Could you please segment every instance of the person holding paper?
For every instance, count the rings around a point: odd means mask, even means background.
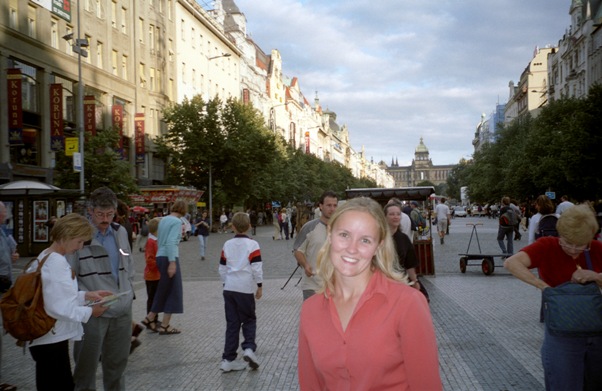
[[[74,344],[74,359],[75,363],[74,376],[76,390],[96,390],[96,374],[99,361],[102,354],[102,369],[103,385],[105,390],[125,390],[125,372],[131,347],[134,264],[126,229],[113,221],[117,207],[117,198],[114,192],[105,186],[92,191],[88,201],[88,212],[93,228],[92,240],[67,258],[76,274],[80,289],[88,291],[109,290],[116,294],[125,293],[98,318],[91,318],[84,326],[84,339]]]
[[[83,333],[82,323],[87,323],[91,316],[100,317],[108,308],[100,304],[89,306],[85,302],[102,301],[103,297],[107,297],[113,293],[105,290],[89,292],[79,291],[77,281],[64,255],[81,249],[85,241],[89,240],[92,236],[93,228],[85,217],[75,213],[71,213],[58,220],[50,233],[53,242],[49,248],[45,249],[31,265],[27,272],[34,271],[42,259],[46,258],[41,270],[44,304],[46,313],[57,320],[53,329],[46,334],[32,341],[29,348],[31,354],[36,364],[36,390],[73,390],[74,386],[69,355],[69,340],[81,340]]]

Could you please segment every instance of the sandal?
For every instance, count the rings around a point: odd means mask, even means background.
[[[0,384],[0,391],[16,391],[17,389],[17,387],[13,385],[7,383],[4,383]]]
[[[171,335],[180,334],[181,332],[181,330],[174,328],[169,325],[165,326],[160,326],[161,331],[160,329],[159,334],[161,335]]]
[[[151,320],[147,317],[145,317],[145,318],[141,323],[149,330],[153,332],[158,332],[157,327],[157,318],[156,316],[154,320]]]

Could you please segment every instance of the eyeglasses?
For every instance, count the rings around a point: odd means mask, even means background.
[[[93,213],[96,217],[100,219],[105,218],[111,219],[115,216],[115,212],[105,212],[107,213],[99,212],[98,211]]]
[[[581,245],[578,246],[570,244],[562,237],[560,237],[559,242],[560,246],[564,249],[573,252],[582,252],[588,249],[589,248],[589,244]]]

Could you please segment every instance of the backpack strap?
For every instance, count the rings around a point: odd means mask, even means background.
[[[38,272],[40,272],[43,265],[49,256],[52,252],[49,252],[51,253],[46,254],[38,264],[37,269]],[[23,271],[23,273],[26,273],[29,267],[33,262],[38,260],[38,258],[36,258],[31,260],[24,266]]]

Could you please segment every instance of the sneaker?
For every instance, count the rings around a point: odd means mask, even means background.
[[[258,369],[259,365],[258,360],[253,350],[249,348],[247,348],[246,350],[245,348],[243,355],[243,359],[248,363],[250,368],[254,370]]]
[[[205,257],[203,256],[202,255],[201,260],[205,260]]]
[[[246,364],[243,362],[235,360],[231,361],[225,359],[221,362],[220,369],[224,372],[226,372],[243,370],[246,368]]]

